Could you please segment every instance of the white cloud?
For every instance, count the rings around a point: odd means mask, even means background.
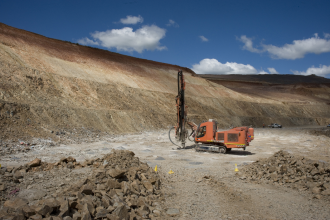
[[[192,70],[198,74],[214,74],[218,75],[227,74],[259,74],[259,72],[252,66],[248,64],[247,65],[241,64],[234,62],[227,62],[224,64],[215,59],[202,59],[199,64],[194,64],[192,68]],[[265,74],[267,72],[262,71],[261,74]]]
[[[243,47],[244,50],[248,50],[248,51],[257,53],[261,53],[262,51],[253,47],[253,45],[252,38],[247,38],[246,35],[242,35],[239,39],[238,37],[237,39],[245,44]]]
[[[328,33],[324,33],[324,38],[330,38],[330,34]]]
[[[125,18],[120,19],[120,22],[124,24],[133,24],[142,23],[143,21],[143,17],[139,16],[141,15],[137,16],[131,16],[129,15]]]
[[[315,67],[313,66],[309,68],[304,72],[302,72],[291,70],[291,72],[292,72],[296,75],[309,75],[314,74],[320,76],[326,77],[327,75],[330,76],[330,66],[322,65],[318,66],[320,67]]]
[[[130,51],[128,52],[136,51],[141,53],[145,50],[163,50],[167,48],[164,46],[160,46],[160,40],[165,37],[166,30],[159,27],[155,25],[148,26],[146,25],[139,29],[134,32],[132,28],[129,27],[125,27],[121,29],[115,29],[109,30],[102,32],[97,31],[91,34],[94,40],[89,40],[91,39],[85,38],[79,40],[81,44],[88,45],[100,45],[109,49],[115,48],[119,51]]]
[[[280,74],[274,69],[276,68],[267,68],[270,74]]]
[[[303,58],[306,54],[311,53],[318,54],[323,53],[330,52],[330,38],[328,41],[327,39],[330,35],[325,33],[324,36],[326,37],[323,39],[319,38],[317,33],[312,37],[307,39],[301,40],[294,40],[292,44],[286,44],[282,47],[278,47],[270,44],[268,45],[262,44],[263,50],[260,50],[253,47],[252,39],[248,38],[244,35],[241,36],[240,41],[244,43],[243,49],[253,52],[259,53],[264,52],[268,52],[273,59],[289,59],[294,60],[299,58]]]
[[[94,41],[87,38],[83,38],[81,40],[80,38],[77,42],[80,44],[85,45],[99,45],[99,43]]]
[[[175,21],[170,19],[168,24],[165,24],[168,26],[179,27],[179,26]]]
[[[262,74],[262,75],[266,74],[270,74],[269,73],[263,70],[261,70],[261,72],[260,70],[258,74]]]
[[[202,41],[205,42],[209,41],[206,37],[202,36],[199,36]]]

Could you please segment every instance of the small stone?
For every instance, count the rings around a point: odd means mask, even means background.
[[[122,185],[115,180],[113,179],[108,179],[108,180],[106,184],[109,188],[110,189],[120,189]]]
[[[72,169],[74,168],[74,166],[72,162],[70,162],[67,164],[67,168]]]
[[[82,218],[81,214],[78,212],[77,212],[73,214],[73,218],[71,219],[76,220],[81,220]]]
[[[60,203],[59,201],[53,198],[50,198],[42,200],[38,203],[40,204],[44,204],[47,205],[53,209],[53,210],[57,210],[59,209],[61,204]]]
[[[131,185],[134,190],[138,193],[140,193],[141,189],[137,181],[135,181],[137,180],[133,181]]]
[[[109,206],[107,209],[109,212],[110,213],[116,209],[112,206]]]
[[[314,187],[313,189],[312,187],[312,192],[315,194],[319,194],[321,191],[322,190],[318,187]]]
[[[119,217],[119,219],[123,220],[122,219],[128,220],[129,218],[128,210],[125,205],[120,205],[122,206],[118,206],[113,212],[115,215]]]
[[[53,210],[52,208],[47,205],[40,205],[42,206],[37,206],[39,207],[35,208],[36,213],[41,214],[39,215],[46,216],[48,214],[50,214]]]
[[[153,192],[153,185],[147,180],[143,180],[142,183],[143,185],[148,191]]]
[[[14,168],[13,166],[7,166],[6,169],[6,171],[10,173]]]
[[[26,190],[21,190],[18,195],[19,197],[24,198],[25,198],[30,202],[34,200],[39,200],[46,196],[47,195],[46,191],[45,191],[42,189],[24,189]]]
[[[82,193],[86,195],[93,195],[94,193],[93,194],[93,189],[91,185],[87,184],[86,184],[84,185],[83,185],[80,191]]]
[[[70,156],[67,158],[67,162],[72,162],[70,163],[76,162],[76,159],[71,156]]]
[[[21,208],[27,205],[28,203],[28,201],[24,199],[18,198],[17,198],[13,200],[8,200],[4,203],[3,207],[11,208],[15,210],[19,208]]]
[[[21,172],[22,171],[16,171],[14,175],[15,180],[16,179],[20,179],[24,177],[23,176]]]
[[[90,213],[88,212],[82,212],[81,217],[82,215],[81,220],[91,220],[92,219]]]
[[[6,189],[6,185],[4,184],[0,184],[0,191],[4,191]]]
[[[107,196],[102,196],[102,203],[104,207],[109,207],[111,205],[111,201],[109,197]]]
[[[96,219],[105,218],[106,218],[107,214],[109,214],[109,211],[107,209],[101,208],[102,209],[98,210],[95,216]]]
[[[77,205],[77,198],[75,197],[69,197],[68,199],[70,208],[74,208],[75,209]]]
[[[111,176],[112,177],[117,179],[121,177],[125,174],[125,170],[113,169],[109,169],[107,172],[107,174]]]
[[[30,219],[33,220],[42,220],[42,216],[39,214],[35,214],[37,215],[30,216],[29,220]]]
[[[117,216],[113,213],[109,214],[107,214],[107,219],[112,220],[120,220],[118,216]],[[135,220],[137,218],[133,219],[135,218],[130,218]]]
[[[29,167],[35,167],[40,166],[41,162],[41,160],[37,158],[35,159],[29,163],[28,164]]]
[[[92,158],[91,160],[89,160],[85,162],[87,166],[93,165],[94,161]]]
[[[70,209],[69,205],[68,200],[63,200],[61,203],[60,207],[59,211],[60,209],[60,214],[58,216],[62,218],[63,218],[70,215]]]
[[[22,209],[23,213],[25,216],[25,217],[30,218],[28,217],[32,216],[36,214],[36,211],[29,206],[27,205],[25,205]]]
[[[313,176],[317,174],[319,174],[319,172],[317,168],[315,168],[309,173]]]
[[[159,217],[161,214],[162,213],[158,210],[153,210],[153,213],[155,217]]]
[[[323,193],[320,194],[330,196],[330,189],[327,189],[321,192]]]
[[[148,214],[150,213],[145,210],[137,209],[139,210],[136,210],[137,215],[143,218],[144,219],[148,218]]]
[[[169,208],[166,213],[167,214],[171,216],[175,216],[181,213],[180,212],[178,209],[173,208]]]

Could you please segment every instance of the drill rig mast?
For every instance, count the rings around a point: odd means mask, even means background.
[[[187,107],[185,104],[185,82],[182,70],[179,70],[178,73],[177,81],[178,85],[178,94],[176,97],[177,118],[177,122],[176,126],[172,127],[169,132],[169,138],[172,143],[180,148],[185,148],[185,145],[188,134],[188,132],[186,129],[186,124],[187,124],[191,127],[192,131],[190,135],[189,136],[193,135],[193,134],[197,129],[197,125],[192,122],[188,121],[187,117],[187,113],[186,109]],[[180,146],[176,144],[171,140],[170,133],[172,129],[175,129],[175,137],[177,141],[181,143],[181,146]]]
[[[187,134],[187,132],[185,128],[186,122],[186,117],[187,119],[186,113],[185,99],[184,94],[185,96],[185,84],[184,77],[181,69],[178,73],[178,94],[176,98],[177,114],[177,124],[175,128],[176,129],[175,132],[178,140],[181,141],[181,144],[184,149],[185,145],[185,142]]]

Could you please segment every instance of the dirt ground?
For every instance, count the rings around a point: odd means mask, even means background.
[[[330,137],[323,135],[316,136],[314,131],[316,127],[293,127],[279,129],[259,128],[255,129],[255,139],[245,151],[241,149],[234,150],[228,154],[205,153],[197,152],[193,149],[178,150],[169,142],[167,131],[144,132],[135,134],[112,136],[105,137],[99,142],[49,146],[32,146],[30,151],[1,156],[0,162],[2,166],[18,166],[28,163],[37,157],[46,162],[56,162],[64,157],[73,156],[79,163],[86,160],[99,158],[111,152],[112,149],[124,149],[133,151],[143,162],[147,162],[153,168],[157,165],[162,181],[163,192],[165,197],[165,210],[179,210],[179,214],[174,215],[173,219],[330,219],[330,205],[326,197],[315,198],[310,192],[293,189],[281,185],[252,182],[240,177],[239,172],[235,172],[235,163],[239,170],[244,166],[262,158],[267,158],[282,149],[296,156],[303,156],[326,163],[330,163]],[[72,172],[67,171],[63,177],[51,178],[53,171],[46,174],[39,173],[39,180],[25,184],[26,188],[30,190],[37,189],[44,190],[44,194],[60,192],[61,187],[73,178],[77,178],[92,172],[90,169],[85,168],[80,171],[76,170]],[[171,169],[174,174],[168,174]],[[194,144],[189,141],[188,146]]]

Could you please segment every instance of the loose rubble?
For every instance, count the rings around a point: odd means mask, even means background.
[[[44,218],[56,220],[59,219],[130,219],[167,219],[166,214],[162,207],[163,205],[163,196],[161,192],[161,184],[159,175],[145,163],[139,161],[139,158],[135,157],[133,152],[124,150],[114,150],[112,153],[100,158],[79,163],[73,157],[63,158],[55,163],[47,163],[43,162],[37,158],[24,166],[1,168],[1,182],[0,184],[2,209],[0,211],[0,219],[40,219]],[[57,170],[62,172],[64,183],[44,189],[35,189],[28,184],[39,179],[49,179],[51,172],[57,172]],[[74,170],[86,172],[89,171],[83,169],[92,169],[91,174],[81,179],[77,176],[66,181],[64,179],[68,174],[73,176]]]
[[[282,185],[302,191],[308,191],[314,194],[314,198],[320,198],[323,196],[329,199],[330,195],[330,165],[325,162],[311,160],[301,156],[295,156],[285,151],[279,151],[269,158],[259,160],[242,168],[240,178],[243,179],[247,179],[258,182],[263,181],[270,183]]]
[[[57,145],[63,144],[80,143],[91,143],[91,142],[104,140],[115,137],[116,135],[105,132],[98,131],[92,128],[69,128],[56,129],[56,131],[50,130],[43,135],[39,136],[38,138],[29,136],[21,136],[22,131],[31,128],[29,127],[24,127],[23,129],[19,129],[12,133],[6,138],[2,137],[0,140],[0,156],[11,155],[24,152],[28,152],[34,150],[38,150],[46,148],[51,148]],[[40,127],[34,127],[34,129],[40,129]],[[19,136],[15,136],[18,132]]]

